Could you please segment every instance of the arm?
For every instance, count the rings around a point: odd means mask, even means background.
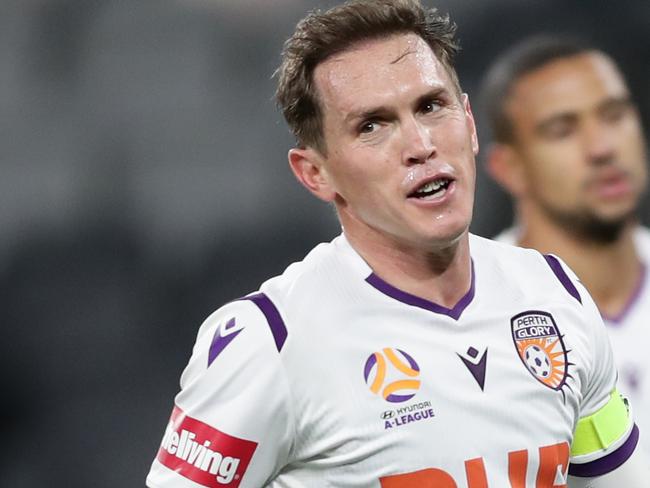
[[[569,488],[650,488],[650,478],[647,474],[648,467],[641,454],[635,454],[638,442],[639,431],[635,425],[628,403],[616,390],[617,375],[608,336],[600,314],[591,296],[571,271],[566,268],[559,258],[555,258],[574,286],[574,291],[580,298],[585,329],[587,333],[590,355],[585,361],[587,368],[585,377],[581,385],[582,399],[580,406],[580,417],[576,425],[571,449],[569,471]]]
[[[622,487],[629,488],[650,488],[650,467],[647,461],[638,448],[626,462],[614,470],[602,476],[591,478],[581,478],[569,476],[569,488],[618,488]]]
[[[200,328],[191,358],[181,378],[181,390],[176,397],[174,408],[160,447],[147,478],[147,486],[158,488],[176,488],[234,486],[249,488],[266,485],[287,461],[293,435],[294,425],[287,380],[280,358],[279,349],[269,328],[266,316],[252,301],[242,300],[227,305],[210,316]]]

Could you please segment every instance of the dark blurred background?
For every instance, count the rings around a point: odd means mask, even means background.
[[[160,441],[199,323],[221,303],[249,292],[323,240],[329,240],[339,232],[332,209],[316,201],[295,183],[286,163],[286,152],[293,142],[272,100],[274,84],[270,77],[278,63],[282,43],[306,10],[335,3],[298,0],[1,0],[0,9],[0,293],[3,434],[0,455],[0,487],[140,487]],[[650,104],[650,3],[644,0],[441,0],[436,4],[456,20],[463,49],[457,61],[463,88],[476,98],[480,77],[494,55],[522,36],[534,32],[578,33],[597,42],[620,60],[647,123]],[[507,200],[480,170],[473,232],[491,236],[510,222],[511,212]],[[479,131],[484,148],[490,140],[478,112]],[[646,203],[641,218],[649,220]]]

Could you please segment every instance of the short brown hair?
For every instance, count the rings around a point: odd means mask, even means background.
[[[282,55],[282,62],[276,73],[278,80],[276,99],[300,147],[311,146],[326,154],[322,123],[322,111],[313,79],[315,67],[333,55],[339,53],[364,40],[381,38],[392,34],[412,32],[420,36],[429,46],[448,72],[456,89],[460,94],[458,79],[452,63],[458,48],[455,38],[456,25],[446,16],[440,16],[434,8],[428,9],[423,7],[418,0],[351,0],[342,5],[323,12],[319,10],[312,11],[298,24],[294,33],[285,43]]]

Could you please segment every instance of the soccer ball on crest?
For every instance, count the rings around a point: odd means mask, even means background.
[[[550,375],[551,369],[551,364],[548,355],[542,348],[537,345],[532,345],[526,349],[524,357],[527,366],[533,374],[541,378],[546,378]]]

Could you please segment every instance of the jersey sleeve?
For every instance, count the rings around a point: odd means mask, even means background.
[[[602,318],[591,296],[575,275],[559,258],[551,256],[555,263],[554,271],[569,293],[581,303],[583,308],[592,359],[586,381],[583,385],[581,393],[580,417],[576,425],[570,455],[569,474],[576,477],[597,477],[613,471],[624,463],[632,454],[638,441],[638,430],[633,421],[628,402],[616,390],[617,374],[610,344]]]
[[[269,307],[279,316],[270,301],[266,300],[266,307],[261,307],[258,301],[242,300],[228,304],[210,316],[200,328],[191,358],[181,377],[181,389],[175,399],[175,404],[160,447],[147,478],[147,486],[154,488],[242,487],[247,488],[264,486],[286,463],[293,438],[294,422],[288,382],[281,362],[277,328],[284,327],[284,323],[269,323]]]

